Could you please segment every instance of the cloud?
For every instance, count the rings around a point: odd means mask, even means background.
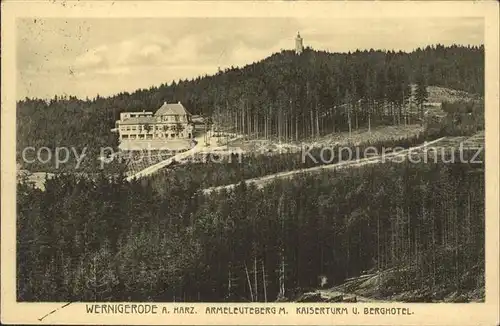
[[[109,49],[106,45],[102,45],[98,47],[90,50],[76,57],[75,62],[75,66],[78,68],[89,68],[101,66],[105,63],[107,53]]]
[[[140,50],[140,55],[145,58],[155,58],[162,55],[162,48],[157,44],[150,44],[145,46]]]
[[[142,35],[115,43],[101,45],[85,51],[77,56],[74,61],[74,68],[78,71],[91,71],[97,68],[96,72],[109,71],[120,71],[128,68],[149,66],[154,67],[162,66],[179,67],[188,65],[192,66],[215,65],[242,65],[264,57],[272,52],[277,50],[279,45],[284,46],[283,42],[270,42],[266,47],[254,48],[247,38],[234,38],[212,37],[201,34],[193,34],[174,41],[165,36],[158,35],[148,36]]]
[[[131,69],[128,67],[117,67],[113,68],[107,68],[99,69],[95,70],[95,73],[101,75],[127,75],[131,73]]]
[[[203,42],[200,38],[190,37],[182,39],[174,43],[166,37],[156,36],[149,36],[145,37],[141,35],[133,38],[110,44],[101,45],[86,51],[75,58],[74,63],[76,69],[89,69],[98,68],[102,70],[104,68],[111,70],[122,69],[126,67],[170,65],[181,65],[199,63],[203,61],[199,48]]]

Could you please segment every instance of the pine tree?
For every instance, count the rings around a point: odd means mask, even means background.
[[[428,97],[427,86],[426,82],[425,77],[422,72],[420,73],[417,78],[417,82],[415,94],[415,100],[419,107],[421,121],[423,122],[424,116],[423,106],[426,101],[427,101]]]

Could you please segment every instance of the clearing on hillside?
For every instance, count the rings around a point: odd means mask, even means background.
[[[251,140],[239,139],[229,143],[227,147],[238,148],[246,152],[259,152],[269,154],[277,154],[285,152],[292,152],[301,150],[303,146],[316,147],[343,145],[356,145],[368,142],[375,142],[405,138],[410,138],[418,135],[423,131],[423,127],[420,125],[413,124],[411,125],[387,126],[382,126],[374,128],[370,131],[366,128],[361,128],[358,130],[352,131],[350,135],[346,132],[333,133],[326,135],[314,140],[306,140],[299,143],[293,142],[281,142],[274,140],[269,140],[259,139]]]

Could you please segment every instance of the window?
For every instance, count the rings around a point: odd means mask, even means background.
[[[123,135],[122,138],[124,139],[128,139],[128,135]]]

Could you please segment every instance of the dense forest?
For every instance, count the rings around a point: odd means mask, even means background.
[[[357,144],[331,146],[331,151],[324,151],[324,147],[303,147],[301,151],[267,155],[263,153],[254,153],[234,154],[230,156],[220,157],[216,154],[205,155],[204,159],[192,163],[175,165],[161,171],[150,177],[159,187],[174,182],[195,182],[201,188],[232,184],[248,179],[265,176],[275,173],[313,167],[326,164],[333,164],[355,159],[362,159],[373,153],[381,154],[393,149],[397,151],[420,145],[427,141],[431,141],[445,136],[472,135],[479,131],[484,129],[484,103],[464,102],[448,103],[444,102],[442,107],[447,114],[443,119],[435,120],[430,116],[427,122],[425,130],[417,136],[383,141],[368,141]],[[438,149],[439,153],[444,150]]]
[[[258,62],[239,68],[229,68],[214,75],[179,81],[104,98],[98,95],[92,99],[78,99],[72,96],[62,96],[47,100],[25,98],[17,103],[17,145],[18,161],[21,162],[21,150],[30,145],[38,149],[45,146],[53,150],[59,146],[74,148],[80,154],[87,147],[87,158],[84,162],[84,168],[95,170],[96,157],[101,146],[117,146],[117,136],[110,132],[121,111],[155,110],[165,101],[172,102],[181,101],[191,113],[210,117],[217,127],[256,137],[275,138],[292,141],[334,132],[368,128],[379,125],[413,123],[422,122],[423,104],[426,99],[425,85],[431,85],[447,87],[481,95],[484,91],[484,47],[443,46],[438,45],[415,50],[411,53],[373,50],[348,53],[329,53],[308,48],[299,56],[292,51],[283,51]],[[26,166],[32,170],[48,169],[49,163],[42,166]],[[414,95],[410,97],[412,83],[417,85]]]
[[[326,275],[331,285],[367,270],[397,269],[398,273],[391,283],[378,289],[381,296],[400,291],[419,291],[423,296],[414,300],[440,300],[451,292],[466,293],[484,286],[484,164],[445,163],[411,164],[388,163],[311,176],[303,175],[288,181],[278,181],[260,190],[242,183],[234,191],[202,195],[197,184],[186,178],[172,181],[167,188],[147,179],[127,184],[120,178],[110,180],[105,175],[94,181],[72,175],[61,175],[47,182],[45,192],[20,182],[17,191],[17,298],[22,301],[144,301],[270,301],[290,299],[298,289],[318,286],[318,275]]]

